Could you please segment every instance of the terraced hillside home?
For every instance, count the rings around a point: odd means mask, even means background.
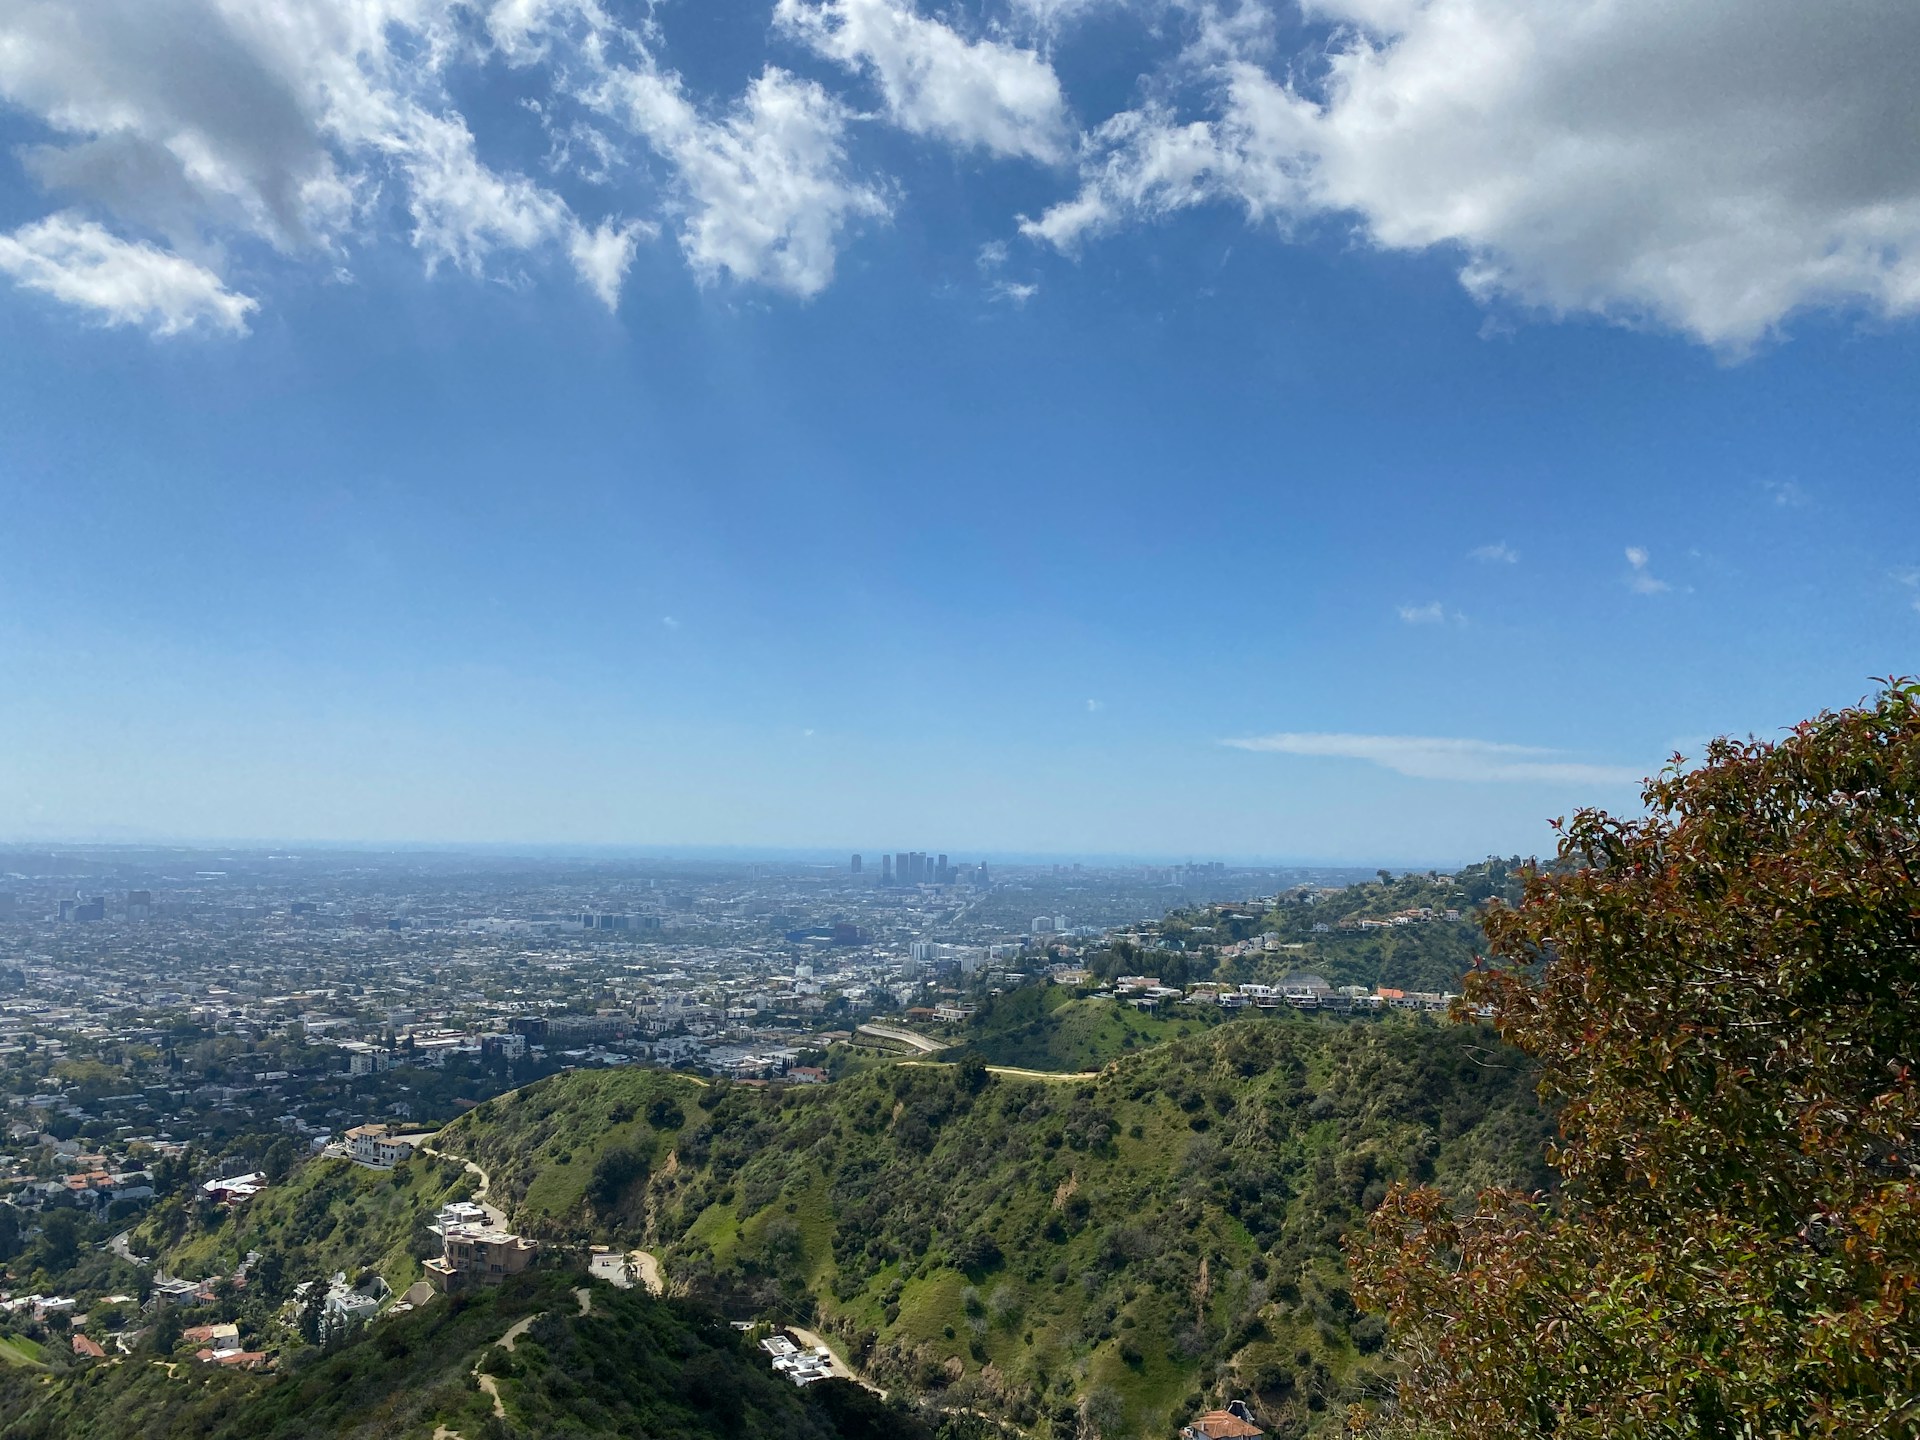
[[[423,1263],[430,1277],[443,1290],[449,1292],[470,1284],[497,1285],[508,1277],[526,1270],[539,1250],[538,1242],[492,1226],[456,1225],[443,1227],[443,1254]]]

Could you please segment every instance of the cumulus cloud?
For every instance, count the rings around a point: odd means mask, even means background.
[[[1667,582],[1654,576],[1651,571],[1651,560],[1649,552],[1643,547],[1631,546],[1626,548],[1625,555],[1628,566],[1626,581],[1628,587],[1634,594],[1650,596],[1666,592],[1672,587]]]
[[[105,324],[143,327],[157,334],[172,334],[198,326],[243,335],[257,301],[227,288],[218,275],[196,263],[147,244],[122,241],[95,223],[62,213],[0,236],[0,270],[19,284],[76,307]]]
[[[1920,311],[1920,107],[1913,106],[1911,76],[1920,64],[1920,8],[1899,0],[1811,8],[1794,0],[1582,0],[1314,0],[1312,14],[1338,27],[1322,74],[1278,80],[1211,26],[1191,59],[1203,70],[1208,112],[1185,120],[1162,102],[1122,114],[1096,130],[1078,193],[1026,224],[1027,233],[1067,250],[1111,226],[1205,202],[1236,202],[1255,220],[1350,215],[1373,244],[1393,250],[1451,249],[1462,255],[1461,280],[1482,299],[1506,298],[1556,314],[1585,313],[1670,326],[1731,352],[1754,344],[1800,308],[1839,303],[1893,316]]]
[[[1480,782],[1526,782],[1583,785],[1635,785],[1644,777],[1628,767],[1587,763],[1563,758],[1565,751],[1472,739],[1309,732],[1276,734],[1222,741],[1223,745],[1247,751],[1366,762],[1411,778]]]
[[[367,41],[381,53],[391,9],[368,3],[357,23],[345,6],[292,1],[249,7],[209,0],[94,0],[86,5],[47,0],[14,0],[0,8],[0,97],[42,120],[59,138],[27,151],[28,168],[45,186],[178,240],[207,222],[246,229],[284,248],[310,244],[332,232],[343,218],[343,177],[331,143],[336,111],[366,111],[363,98],[328,95],[329,86],[346,82],[363,97],[373,83],[348,48]]]
[[[649,69],[626,69],[608,78],[596,97],[673,164],[686,206],[678,240],[697,274],[710,279],[724,272],[737,279],[764,283],[805,298],[820,292],[832,278],[840,233],[852,222],[888,216],[889,204],[877,188],[852,177],[843,140],[851,113],[817,84],[770,66],[721,120],[706,119],[687,96],[678,76]]]
[[[1415,625],[1435,625],[1449,623],[1466,624],[1466,617],[1459,612],[1447,609],[1441,601],[1435,600],[1424,604],[1404,604],[1397,607],[1399,618],[1405,623]]]
[[[571,263],[587,288],[611,305],[647,224],[671,226],[693,271],[811,296],[828,283],[849,232],[889,215],[903,192],[862,173],[848,147],[860,121],[883,122],[973,155],[1074,166],[1072,183],[1020,229],[1032,239],[1073,254],[1104,232],[1199,205],[1227,204],[1284,235],[1348,226],[1375,247],[1455,256],[1461,282],[1489,305],[1673,328],[1736,356],[1812,306],[1898,317],[1920,312],[1920,115],[1909,78],[1920,66],[1920,8],[1905,0],[1809,6],[1798,0],[1308,0],[1298,9],[1267,0],[1170,0],[1185,34],[1137,75],[1132,106],[1081,131],[1052,60],[1080,38],[1071,22],[1114,0],[1011,0],[996,26],[976,27],[912,0],[775,0],[772,35],[831,63],[833,88],[773,66],[712,96],[693,93],[673,66],[651,8],[585,0],[0,0],[0,101],[41,129],[18,152],[49,213],[73,212],[122,241],[212,264],[225,255],[332,267],[397,226],[429,268],[484,276],[534,263]],[[476,71],[503,63],[552,144],[544,172],[521,173],[495,158],[486,111],[462,104]],[[1018,305],[1031,278],[992,291]]]
[[[25,167],[40,185],[115,233],[166,237],[173,249],[209,253],[251,239],[287,256],[336,263],[343,248],[375,231],[384,195],[399,196],[429,271],[443,263],[479,275],[497,253],[567,248],[580,225],[558,193],[523,176],[501,173],[480,159],[473,133],[445,90],[445,72],[463,49],[457,0],[8,0],[0,5],[0,99],[36,118],[55,138],[24,150]],[[523,51],[558,14],[590,11],[592,0],[515,0],[495,29]],[[605,266],[587,280],[599,288]]]
[[[1469,552],[1469,558],[1482,563],[1516,565],[1519,560],[1519,553],[1504,541],[1498,541],[1476,547]]]
[[[911,5],[889,0],[778,0],[775,25],[821,54],[848,68],[870,74],[880,91],[890,120],[912,133],[931,135],[963,147],[980,147],[1000,156],[1022,156],[1049,162],[1065,157],[1070,131],[1060,84],[1050,64],[1036,52],[991,40],[968,40],[946,24],[918,15]]]

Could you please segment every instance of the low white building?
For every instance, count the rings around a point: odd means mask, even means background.
[[[488,1213],[482,1205],[468,1201],[455,1201],[442,1206],[429,1228],[432,1233],[443,1238],[452,1230],[467,1228],[477,1229],[484,1228],[490,1223]]]
[[[332,1334],[354,1325],[367,1323],[378,1313],[381,1302],[391,1293],[383,1278],[374,1277],[361,1288],[349,1286],[345,1272],[336,1272],[331,1279],[322,1307],[321,1328],[323,1333]]]

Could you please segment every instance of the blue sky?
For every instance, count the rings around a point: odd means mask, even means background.
[[[817,846],[1437,863],[1550,845],[1544,820],[1584,803],[1631,807],[1638,777],[1714,732],[1768,733],[1913,667],[1920,582],[1914,461],[1920,346],[1920,139],[1907,87],[1920,19],[1871,4],[1814,32],[1791,5],[1554,8],[1518,0],[1343,0],[1302,9],[1061,0],[938,8],[893,0],[625,7],[585,0],[148,0],[18,3],[0,6],[0,835]]]

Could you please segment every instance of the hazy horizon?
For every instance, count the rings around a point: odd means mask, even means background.
[[[900,852],[807,846],[582,844],[563,841],[454,842],[429,840],[317,840],[294,837],[66,836],[0,837],[0,873],[9,855],[68,849],[114,855],[152,851],[195,856],[221,855],[299,859],[302,851],[317,855],[414,855],[556,861],[576,860],[695,861],[741,864],[795,864],[844,870],[855,853],[877,872],[882,856]],[[1141,867],[1162,868],[1219,862],[1235,869],[1261,870],[1340,871],[1366,875],[1381,867],[1397,871],[1450,873],[1489,857],[1492,853],[1446,860],[1367,857],[1349,859],[1216,853],[1019,851],[979,849],[947,852],[956,863],[1023,868],[1073,864],[1093,869]],[[915,849],[928,842],[916,838]]]

